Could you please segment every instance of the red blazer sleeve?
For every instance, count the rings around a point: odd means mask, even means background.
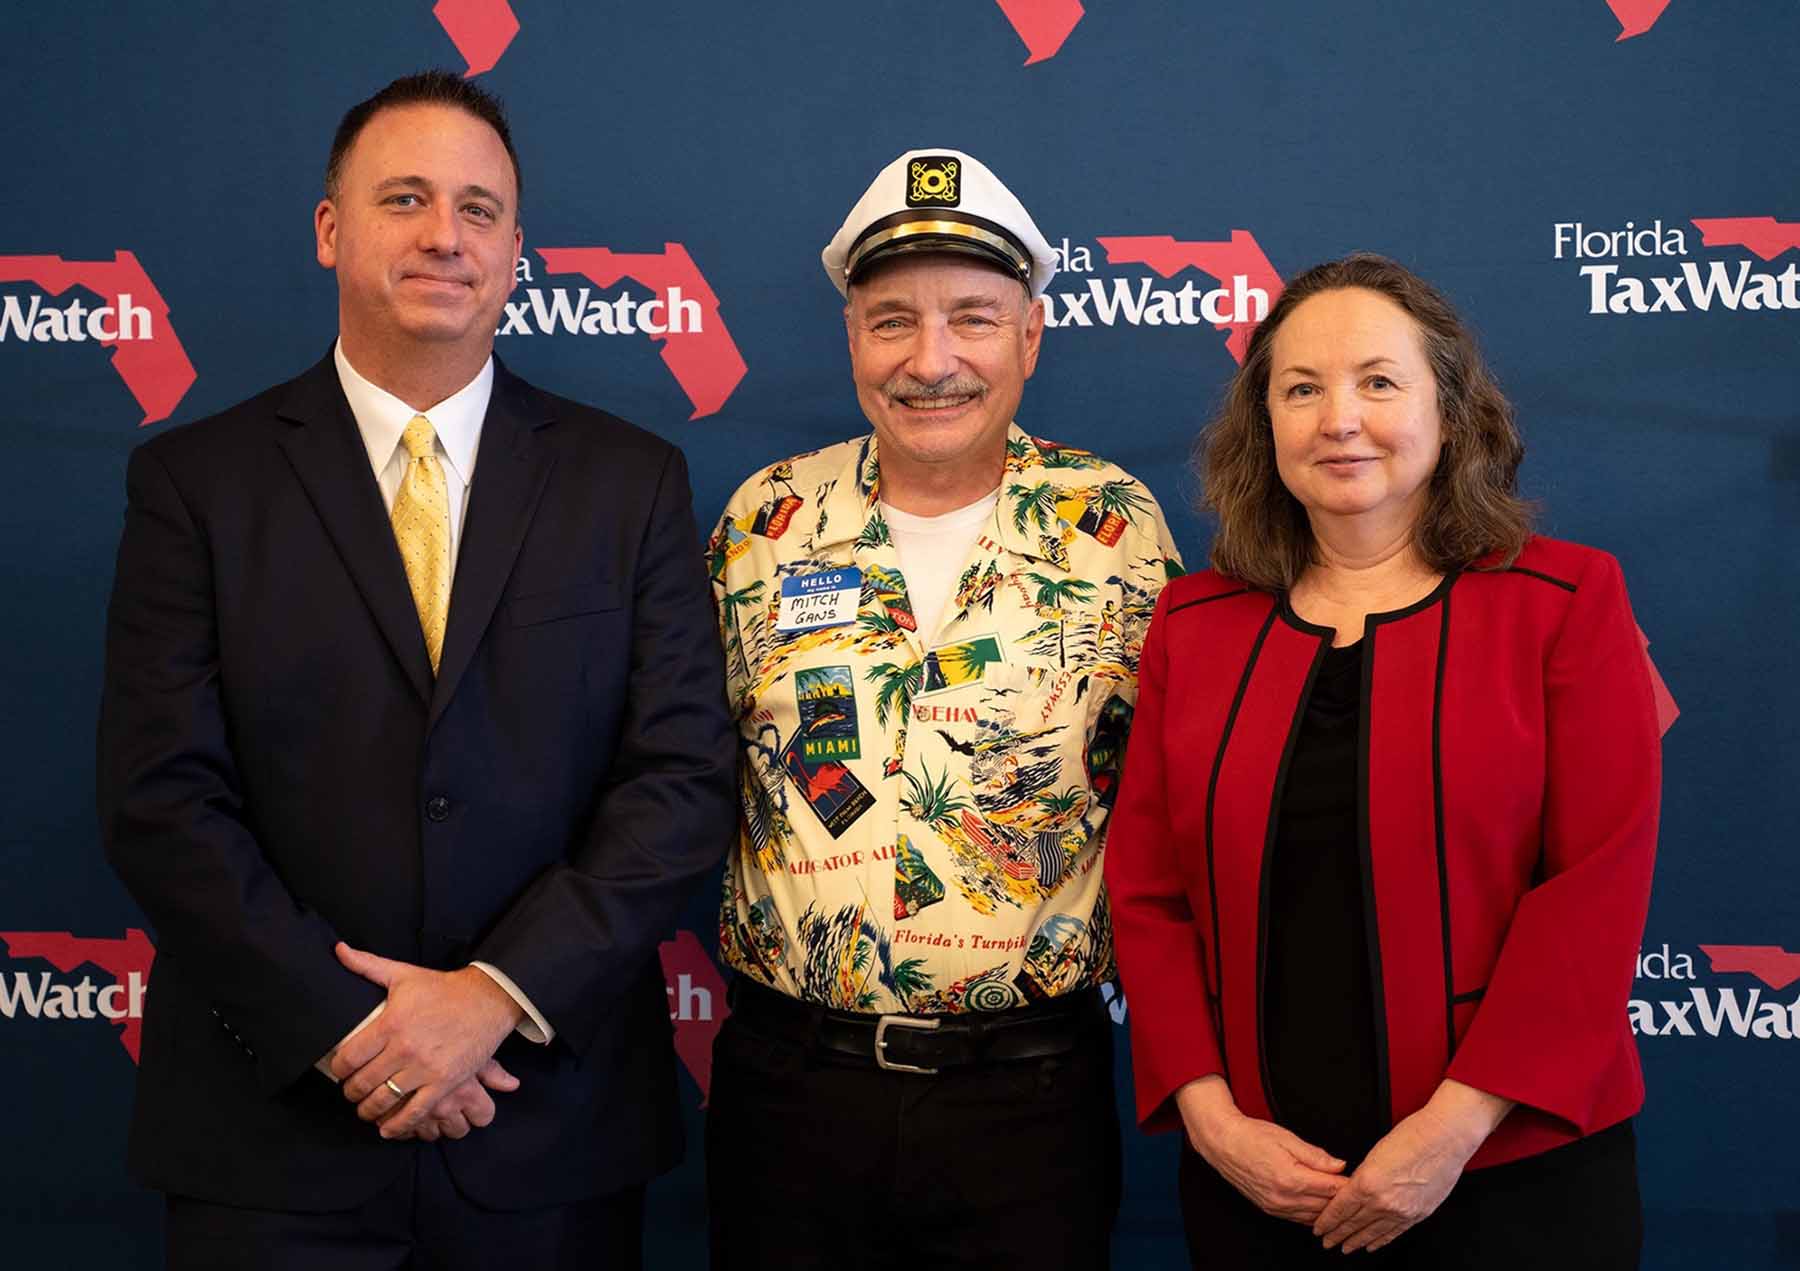
[[[1110,824],[1104,871],[1112,905],[1117,955],[1127,997],[1138,1120],[1147,1131],[1166,1131],[1180,1126],[1171,1095],[1189,1081],[1225,1070],[1204,973],[1206,938],[1192,911],[1180,849],[1168,815],[1164,719],[1167,661],[1166,589],[1149,628],[1140,660],[1138,698],[1119,795]]]
[[[1660,804],[1660,737],[1648,664],[1616,559],[1596,551],[1579,579],[1564,622],[1548,652],[1545,670],[1546,778],[1539,882],[1521,898],[1483,998],[1446,1075],[1551,1114],[1586,1135],[1617,1119],[1619,1080],[1641,1081],[1626,1015],[1636,955],[1646,921]]]

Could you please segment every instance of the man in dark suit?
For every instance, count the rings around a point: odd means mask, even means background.
[[[681,1154],[669,1020],[657,949],[694,881],[718,862],[732,832],[734,743],[685,467],[678,449],[611,416],[535,390],[492,360],[493,336],[521,246],[518,161],[497,102],[456,76],[433,72],[397,81],[344,117],[315,216],[318,259],[339,278],[340,338],[329,356],[295,380],[137,449],[109,619],[99,746],[99,807],[108,856],[159,932],[129,1154],[135,1174],[168,1194],[170,1267],[314,1267],[634,1266],[639,1262],[643,1184]]]

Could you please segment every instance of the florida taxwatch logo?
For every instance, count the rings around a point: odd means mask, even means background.
[[[16,966],[0,970],[0,1018],[14,1025],[106,1020],[118,1026],[119,1042],[134,1063],[139,1060],[143,1009],[156,950],[143,929],[131,928],[120,938],[79,938],[68,932],[0,932],[0,947]],[[720,973],[693,931],[682,931],[659,946],[675,1049],[705,1098],[710,1091],[712,1043],[726,1014],[725,987]]]
[[[433,9],[433,14],[467,64],[465,79],[492,70],[520,30],[520,23],[507,0],[438,0]]]
[[[1094,240],[1103,256],[1097,265],[1094,250],[1064,237],[1056,248],[1058,272],[1045,296],[1046,326],[1071,329],[1120,326],[1210,327],[1226,334],[1225,349],[1241,364],[1251,333],[1283,290],[1281,279],[1251,231],[1235,229],[1218,241],[1176,239],[1171,235],[1103,236]],[[1125,273],[1131,265],[1144,268]]]
[[[44,346],[89,343],[112,350],[112,367],[144,412],[140,427],[167,419],[196,380],[196,373],[169,320],[169,307],[132,252],[119,250],[111,260],[77,261],[54,255],[0,255],[0,345]],[[5,284],[24,284],[25,290],[8,289]]]
[[[1622,30],[1614,42],[1621,42],[1645,34],[1657,23],[1671,0],[1605,0],[1620,24]]]
[[[718,968],[693,931],[683,930],[659,947],[676,1053],[699,1089],[703,1107],[709,1096],[714,1041],[729,1010],[726,1001],[726,987]]]
[[[1025,65],[1029,66],[1055,56],[1086,12],[1080,0],[996,0],[998,6],[1026,46],[1029,55]]]
[[[78,938],[67,932],[0,932],[0,943],[14,962],[47,963],[54,970],[14,969],[10,974],[0,973],[0,1016],[9,1021],[75,1021],[105,1019],[119,1026],[119,1042],[135,1064],[139,1057],[142,1011],[155,950],[143,930],[131,928],[120,938]]]
[[[1636,982],[1628,1009],[1633,1032],[1639,1036],[1665,1038],[1733,1037],[1748,1040],[1793,1040],[1800,1036],[1800,991],[1787,1001],[1782,995],[1800,981],[1800,955],[1778,946],[1702,944],[1687,952],[1664,943],[1641,950],[1636,967]]]
[[[1025,64],[1029,66],[1054,57],[1086,14],[1081,0],[995,0],[998,6],[1025,45],[1029,55]],[[1646,34],[1660,19],[1672,0],[1604,0],[1622,29],[1614,42],[1622,42]],[[451,1],[441,0],[440,9]]]
[[[1573,266],[1590,316],[1619,316],[1723,311],[1764,313],[1800,310],[1800,223],[1762,215],[1703,218],[1654,218],[1609,225],[1569,221],[1555,222],[1552,228],[1552,259]]]
[[[661,252],[622,253],[603,247],[540,247],[521,254],[516,271],[514,299],[507,303],[497,335],[504,337],[544,335],[593,336],[641,335],[662,344],[661,358],[693,407],[690,420],[712,415],[722,408],[746,373],[746,365],[721,315],[719,301],[683,244],[668,241]],[[569,278],[586,279],[589,285],[568,285]],[[541,269],[533,271],[531,254],[541,260]],[[634,294],[628,283],[635,282],[644,290]]]

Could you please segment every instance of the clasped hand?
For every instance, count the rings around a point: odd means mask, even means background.
[[[489,1091],[510,1092],[520,1084],[492,1055],[522,1017],[523,1011],[493,979],[476,967],[445,973],[360,951],[340,942],[335,951],[344,966],[388,991],[381,1014],[339,1046],[329,1065],[361,1119],[376,1123],[384,1139],[460,1137],[493,1121],[496,1110]],[[406,1094],[397,1097],[387,1084],[390,1080]]]
[[[1191,1145],[1223,1177],[1266,1214],[1300,1223],[1313,1223],[1349,1181],[1341,1174],[1346,1163],[1273,1122],[1250,1117],[1238,1110],[1223,1080],[1216,1075],[1194,1081],[1177,1093],[1177,1101]]]
[[[1193,1147],[1232,1185],[1268,1215],[1310,1225],[1326,1249],[1340,1247],[1345,1252],[1380,1249],[1436,1210],[1456,1184],[1466,1163],[1512,1106],[1509,1101],[1446,1078],[1427,1105],[1401,1121],[1373,1147],[1351,1177],[1342,1175],[1345,1163],[1275,1123],[1250,1117],[1238,1110],[1222,1078],[1215,1075],[1193,1081],[1176,1093],[1177,1104]]]
[[[1453,1189],[1469,1159],[1512,1107],[1510,1101],[1446,1078],[1426,1105],[1397,1123],[1370,1151],[1350,1179],[1313,1222],[1313,1231],[1328,1249],[1341,1246],[1344,1252],[1380,1249],[1436,1211]]]

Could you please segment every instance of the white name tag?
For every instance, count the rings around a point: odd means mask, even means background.
[[[855,620],[860,600],[861,573],[858,568],[852,567],[803,576],[785,578],[782,583],[776,629],[783,631],[807,630],[850,623]]]

